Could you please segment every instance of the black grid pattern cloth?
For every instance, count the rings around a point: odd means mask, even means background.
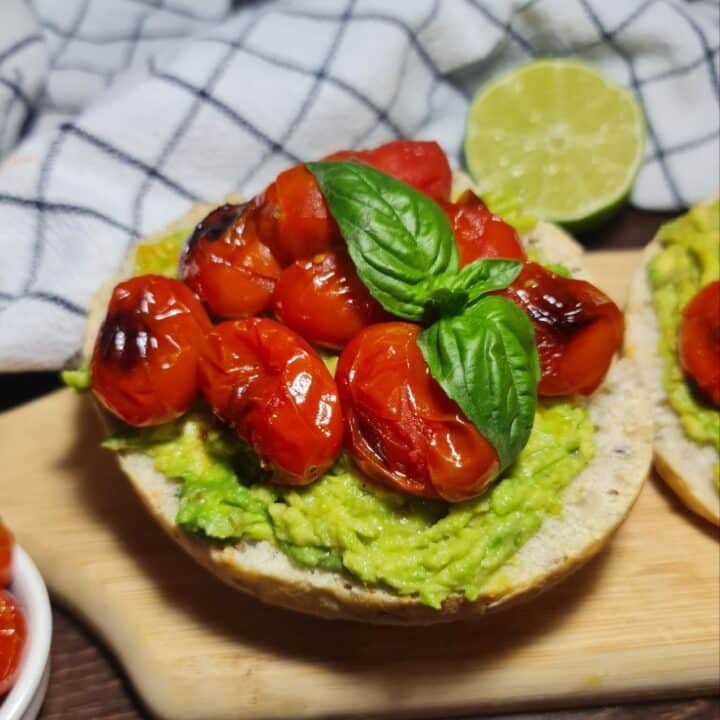
[[[131,245],[148,232],[159,229],[197,200],[216,200],[232,189],[253,195],[286,166],[342,148],[369,147],[399,137],[437,139],[457,165],[469,98],[485,80],[533,58],[555,55],[580,57],[630,89],[642,104],[647,118],[647,151],[631,199],[639,208],[678,209],[716,192],[718,180],[718,6],[715,0],[340,0],[279,0],[265,2],[206,0],[2,0],[0,20],[0,371],[62,367],[77,358],[88,303],[97,286],[118,268]]]

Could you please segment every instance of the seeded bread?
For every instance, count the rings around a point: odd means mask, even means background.
[[[588,405],[595,430],[596,456],[565,490],[563,515],[546,519],[538,532],[520,549],[516,556],[493,576],[478,599],[470,603],[460,594],[448,597],[439,611],[424,605],[415,597],[398,595],[379,587],[368,587],[349,575],[301,567],[293,563],[285,554],[267,542],[242,542],[223,547],[211,544],[176,527],[175,520],[179,503],[178,484],[157,472],[148,456],[130,452],[118,454],[118,461],[149,512],[183,549],[225,582],[270,604],[331,619],[347,619],[380,624],[423,625],[477,616],[534,595],[574,572],[601,549],[628,513],[638,495],[651,463],[652,427],[649,404],[642,389],[636,362],[625,358],[614,363],[603,386],[591,398]],[[542,222],[525,239],[526,245],[586,277],[581,267],[582,249],[561,229]],[[98,293],[90,314],[85,353],[91,351],[112,287],[108,284]],[[168,231],[198,221],[208,208],[195,209]],[[105,421],[111,424],[113,420],[104,414]]]
[[[699,444],[687,437],[680,423],[678,416],[669,403],[662,384],[663,361],[658,348],[658,327],[650,288],[647,281],[646,269],[649,261],[661,248],[660,242],[652,241],[645,250],[642,262],[633,279],[626,314],[627,325],[625,355],[636,360],[642,371],[645,388],[651,402],[655,426],[654,449],[654,464],[659,474],[691,510],[717,525],[720,524],[720,494],[713,478],[714,467],[718,462],[718,453],[712,446]]]

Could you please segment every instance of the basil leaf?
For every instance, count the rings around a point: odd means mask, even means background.
[[[349,162],[323,162],[306,164],[315,177],[342,234],[361,281],[388,312],[413,321],[440,319],[418,336],[418,344],[434,378],[496,449],[502,470],[511,464],[527,441],[534,419],[539,366],[532,325],[521,309],[506,299],[485,294],[506,287],[520,274],[521,262],[504,259],[479,259],[458,272],[458,255],[450,224],[440,206],[407,185],[372,168]]]
[[[504,289],[514,281],[521,271],[522,265],[518,260],[490,258],[480,258],[464,267],[459,273],[446,273],[432,280],[428,303],[428,314],[437,317],[457,314],[484,295],[494,291]]]
[[[536,404],[536,387],[540,376],[539,363],[532,324],[523,311],[511,302],[498,296],[485,296],[458,315],[442,318],[418,335],[418,344],[433,376],[497,451],[501,469],[508,467],[526,443],[533,424]]]
[[[522,268],[522,263],[518,260],[494,258],[479,258],[465,267],[453,278],[453,287],[467,289],[469,302],[473,302],[487,293],[506,288],[517,278]]]
[[[414,321],[424,320],[433,277],[458,270],[457,249],[449,222],[440,206],[415,189],[373,168],[352,162],[333,161],[307,163],[307,167],[315,177],[346,242],[350,256],[363,283],[384,308],[395,315]]]

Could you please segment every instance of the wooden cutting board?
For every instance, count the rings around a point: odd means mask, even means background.
[[[263,606],[220,583],[175,547],[146,514],[109,454],[99,447],[101,436],[89,399],[63,390],[0,416],[0,511],[39,566],[55,598],[75,609],[110,644],[144,702],[160,717],[194,720],[237,718],[435,716],[510,708],[580,704],[631,698],[714,693],[718,690],[720,629],[719,554],[714,528],[688,513],[655,478],[649,480],[629,518],[603,553],[577,574],[534,602],[473,623],[427,628],[380,628],[322,621]],[[591,253],[589,263],[599,284],[621,301],[638,252]]]

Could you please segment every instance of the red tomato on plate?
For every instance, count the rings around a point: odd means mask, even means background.
[[[326,252],[304,260],[297,261],[284,270],[278,281],[273,300],[273,309],[280,320],[310,342],[334,349],[340,349],[360,330],[367,325],[389,319],[389,315],[371,295],[358,276],[351,259],[345,252]]]
[[[14,543],[14,539],[12,534],[0,519],[0,588],[6,587],[12,580],[12,558]]]
[[[314,176],[304,165],[297,165],[282,173],[253,202],[253,214],[260,240],[268,246],[280,264],[284,266],[336,248],[342,245],[339,229],[331,215]],[[452,178],[447,158],[436,142],[405,141],[388,143],[372,150],[340,151],[326,157],[325,160],[350,160],[369,165],[406,183],[437,200],[448,200]]]
[[[0,697],[11,689],[17,676],[27,635],[27,624],[25,616],[16,599],[8,590],[0,590]]]
[[[346,419],[349,451],[361,470],[371,478],[392,488],[420,496],[458,501],[479,495],[498,474],[499,464],[496,451],[433,378],[416,342],[420,327],[409,323],[394,322],[370,325],[354,337],[341,354],[336,375],[339,393]]]
[[[314,176],[304,165],[298,165],[281,173],[271,185],[253,201],[253,212],[259,238],[268,246],[279,263],[284,267],[296,260],[306,258],[321,252],[330,250],[341,243],[340,231],[331,214]]]
[[[322,360],[301,337],[288,328],[270,319],[250,318],[245,320],[221,323],[208,334],[200,362],[200,380],[201,390],[216,414],[233,425],[239,436],[251,445],[265,466],[273,470],[275,480],[284,484],[304,485],[313,481],[332,465],[340,452],[343,436],[343,421],[335,382]]]
[[[140,426],[161,424],[174,420],[188,409],[198,393],[197,364],[199,350],[211,325],[203,306],[190,289],[178,280],[158,275],[142,275],[119,283],[113,291],[106,316],[96,340],[90,367],[93,392],[100,402],[111,412],[129,425]]]
[[[679,335],[679,356],[682,367],[691,377],[702,392],[716,405],[720,405],[720,281],[714,281],[701,289],[683,309]]]
[[[442,203],[442,207],[449,218],[458,249],[460,265],[461,268],[479,258],[503,258],[524,261],[526,257],[519,236],[513,227],[497,216],[493,215],[478,196],[468,189],[455,203]]]
[[[179,266],[179,276],[203,301],[212,315],[221,318],[241,318],[261,312],[268,307],[281,269],[269,248],[260,241],[248,205],[226,205],[215,209],[197,225],[182,254]]]
[[[352,150],[340,151],[327,156],[324,160],[350,160],[369,165],[380,171],[392,176],[422,192],[437,201],[445,201],[449,199],[452,181],[452,173],[445,153],[435,141],[427,141],[396,140],[370,150]]]

